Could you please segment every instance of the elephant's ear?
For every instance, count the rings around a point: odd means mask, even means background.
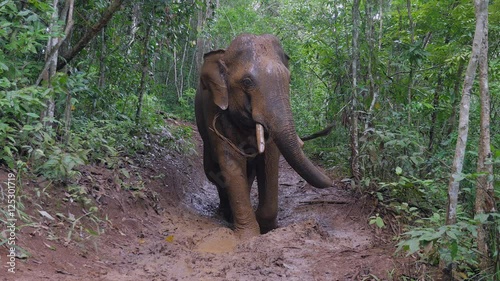
[[[223,110],[226,110],[228,106],[228,92],[225,78],[226,68],[222,60],[225,50],[215,50],[217,51],[212,51],[204,55],[204,63],[202,67],[201,74],[201,80],[203,87],[211,92],[213,96],[213,100],[216,105]]]

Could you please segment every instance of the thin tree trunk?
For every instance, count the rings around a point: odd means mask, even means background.
[[[140,121],[143,103],[143,95],[144,97],[146,79],[148,72],[149,53],[148,48],[149,40],[152,24],[153,23],[145,23],[147,24],[146,28],[146,32],[144,40],[143,49],[144,54],[143,55],[143,59],[141,64],[142,70],[141,80],[140,83],[138,91],[138,102],[135,119],[137,125]]]
[[[127,55],[130,55],[132,50],[132,46],[135,41],[136,35],[137,32],[139,28],[140,8],[140,4],[138,3],[134,3],[132,10],[132,17],[130,31],[130,38],[131,38],[127,45]]]
[[[183,96],[184,90],[184,69],[185,61],[187,50],[188,41],[186,41],[184,45],[183,53],[180,65],[179,76],[180,76],[179,80],[178,78],[179,84],[177,88],[178,92],[178,98],[180,98]]]
[[[52,88],[51,81],[52,77],[55,75],[58,55],[58,50],[57,46],[60,38],[54,37],[50,37],[47,43],[46,52],[46,65],[39,77],[39,81],[37,81],[37,85],[42,80],[46,81],[49,88]],[[55,100],[52,94],[46,103],[46,108],[41,116],[44,126],[52,126],[53,121],[49,121],[54,118],[55,108]],[[59,20],[58,0],[53,0],[53,6],[54,10],[52,16],[51,22],[49,26],[49,34],[54,32],[54,24]]]
[[[429,140],[428,149],[431,154],[434,142],[434,136],[436,128],[436,121],[437,117],[440,98],[440,95],[443,89],[443,86],[442,71],[439,71],[437,85],[434,93],[433,102],[433,110],[431,116],[431,120],[429,134]]]
[[[100,70],[100,74],[98,83],[98,87],[102,90],[105,86],[105,77],[106,67],[105,63],[106,51],[106,43],[105,28],[103,28],[101,34],[102,38],[101,39],[101,51],[99,60]]]
[[[488,0],[475,0],[476,8],[479,12],[482,19],[484,35],[479,58],[479,75],[480,97],[481,108],[480,123],[480,135],[477,171],[479,175],[477,179],[476,192],[475,209],[476,215],[481,214],[494,212],[495,208],[493,182],[493,171],[490,136],[490,96],[488,82]],[[492,252],[489,248],[488,234],[491,230],[491,225],[481,224],[477,229],[477,247],[480,254],[480,268],[486,274],[491,274],[493,269]]]
[[[176,89],[177,98],[180,99],[179,92],[178,87],[179,89],[178,82],[179,84],[178,79],[177,60],[177,47],[178,46],[174,45],[173,54],[173,59],[174,77],[174,81]]]
[[[201,66],[203,62],[203,55],[209,50],[210,42],[210,38],[205,38],[201,33],[205,24],[207,20],[213,16],[213,9],[217,9],[219,6],[219,1],[217,0],[213,5],[211,0],[206,0],[206,11],[201,10],[199,11],[197,21],[197,29],[198,35],[197,33],[196,54],[196,69],[197,73],[199,73]]]
[[[64,136],[64,140],[68,145],[70,138],[71,118],[72,108],[72,102],[71,104],[72,98],[71,91],[67,91],[66,94],[66,98],[64,116],[64,131],[65,135]]]
[[[198,11],[197,23],[196,32],[197,30],[196,50],[195,52],[196,72],[199,73],[203,62],[203,56],[205,52],[205,40],[202,35],[202,30],[205,23],[207,12],[203,13],[203,8]],[[210,9],[210,5],[208,1],[206,1],[206,7],[207,11]]]
[[[369,83],[369,91],[372,98],[370,106],[367,113],[365,125],[365,133],[367,132],[368,128],[372,127],[372,116],[374,108],[378,98],[378,90],[375,84],[373,73],[373,61],[375,57],[374,54],[375,43],[374,34],[373,16],[372,13],[374,4],[371,0],[367,0],[365,4],[367,22],[366,33],[366,39],[368,46],[368,63],[367,67]]]
[[[481,46],[485,35],[485,20],[480,3],[487,1],[481,0],[475,0],[476,5],[476,26],[471,55],[465,76],[462,92],[462,98],[460,106],[460,110],[458,131],[458,135],[453,163],[451,169],[451,174],[448,189],[448,201],[446,223],[449,224],[455,224],[457,219],[457,212],[459,185],[464,162],[465,150],[467,142],[469,125],[469,115],[471,95],[471,91],[476,73]]]
[[[67,90],[66,93],[66,101],[64,113],[64,140],[68,145],[70,138],[70,134],[72,110],[72,98],[71,91]],[[70,0],[65,2],[65,7],[62,13],[62,20],[66,22],[65,35],[61,40],[61,44],[59,44],[58,49],[62,43],[69,35],[71,31],[73,24],[74,0]],[[56,64],[54,64],[55,69]]]
[[[453,94],[452,111],[448,120],[447,125],[449,127],[444,127],[443,129],[448,137],[453,131],[456,127],[457,116],[456,115],[456,109],[458,106],[458,102],[456,102],[458,99],[458,94],[460,90],[460,84],[461,86],[460,80],[463,74],[464,70],[465,63],[461,61],[459,63],[455,81],[453,89]]]
[[[113,1],[108,8],[104,13],[101,18],[96,24],[89,28],[82,38],[78,42],[68,53],[63,54],[63,59],[58,62],[57,66],[57,70],[61,69],[75,57],[95,36],[109,21],[112,17],[115,12],[120,8],[122,4],[125,0],[113,0]]]
[[[351,157],[351,170],[354,181],[357,187],[359,185],[361,178],[359,163],[359,139],[358,132],[359,134],[358,123],[358,108],[357,101],[358,97],[357,90],[358,92],[357,83],[357,75],[358,77],[357,69],[359,62],[359,35],[360,23],[359,4],[359,0],[354,0],[352,9],[353,25],[352,36],[353,34],[352,43],[352,54],[353,58],[352,65],[352,88],[351,113]]]
[[[378,45],[378,50],[380,51],[382,47],[383,29],[383,6],[384,0],[379,0],[379,18],[380,16],[379,24],[379,28]]]
[[[187,77],[189,78],[188,82],[188,86],[192,88],[196,88],[198,80],[197,81],[198,76],[196,72],[194,76],[193,74],[193,70],[197,67],[196,64],[196,50],[194,50],[191,57],[191,61],[189,64],[189,69]]]
[[[414,82],[414,68],[415,66],[413,60],[410,61],[410,66],[409,79],[407,92],[408,106],[408,123],[411,127],[412,123],[411,112],[412,94],[412,90]],[[407,0],[407,11],[409,20],[410,32],[411,45],[413,46],[415,42],[414,35],[414,25],[412,16],[411,11],[411,0]]]
[[[36,86],[43,80],[47,81],[49,87],[51,87],[51,79],[56,73],[56,69],[59,49],[62,44],[70,33],[73,26],[73,14],[74,0],[68,0],[66,3],[64,8],[61,12],[60,20],[65,21],[66,25],[64,32],[64,36],[61,38],[53,37],[49,38],[46,51],[46,63],[36,82]],[[52,96],[47,102],[47,108],[41,115],[42,120],[46,118],[49,120],[54,118],[55,110],[55,101]],[[59,19],[58,4],[58,0],[54,0],[53,4],[54,6],[54,11],[52,21],[49,29],[51,33],[53,30],[53,24]],[[46,126],[51,126],[53,122],[47,121],[43,123]]]

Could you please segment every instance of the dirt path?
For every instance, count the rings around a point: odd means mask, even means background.
[[[393,258],[394,246],[388,237],[375,231],[368,223],[371,207],[358,201],[343,183],[337,182],[331,189],[317,190],[306,184],[282,159],[280,175],[279,229],[247,241],[237,241],[226,223],[215,213],[218,202],[215,188],[207,182],[202,172],[200,157],[187,159],[179,154],[154,146],[152,151],[140,159],[122,164],[133,175],[127,180],[132,183],[142,181],[142,189],[123,190],[116,186],[116,171],[95,167],[83,168],[80,182],[95,199],[100,209],[100,220],[92,220],[87,215],[77,224],[67,218],[70,213],[78,217],[87,212],[76,202],[59,203],[67,194],[55,191],[42,199],[41,205],[33,205],[34,194],[23,199],[31,214],[40,223],[20,228],[16,237],[19,245],[30,253],[30,258],[16,260],[16,274],[7,273],[6,268],[0,275],[2,280],[400,280],[397,276],[405,273],[400,262]],[[52,220],[42,217],[36,212],[42,209],[53,214],[63,214]],[[0,261],[4,267],[8,249],[0,246]],[[28,186],[43,186],[43,182],[35,182]],[[104,232],[96,236],[89,228]],[[6,176],[0,173],[0,180]]]

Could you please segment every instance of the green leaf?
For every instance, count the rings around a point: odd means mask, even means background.
[[[397,175],[401,175],[402,173],[402,168],[400,167],[396,167],[396,169],[395,170]]]
[[[2,62],[0,62],[0,69],[3,70],[8,71],[9,69],[7,65]]]
[[[420,247],[419,246],[420,243],[418,239],[412,239],[408,241],[407,240],[407,244],[409,248],[408,251],[409,251],[408,255],[410,255],[418,251],[419,251]]]
[[[90,235],[94,236],[98,236],[100,234],[95,231],[91,229],[85,229]]]
[[[381,217],[377,217],[375,220],[376,225],[380,228],[383,228],[385,225],[383,219]]]
[[[120,170],[120,171],[127,179],[130,178],[130,175],[127,169],[123,168],[121,169]]]
[[[447,236],[451,238],[455,241],[458,240],[457,235],[458,234],[456,234],[454,229],[453,229],[446,231]]]
[[[457,241],[455,240],[453,240],[449,246],[451,256],[453,260],[457,257],[458,251],[459,250]]]
[[[5,88],[9,88],[11,85],[11,83],[7,78],[3,77],[4,78],[0,78],[0,87]]]
[[[3,150],[4,150],[4,151],[8,156],[13,157],[13,155],[10,147],[9,146],[5,146]]]
[[[18,15],[21,16],[25,16],[29,14],[31,12],[28,10],[23,10],[19,12]]]
[[[455,174],[452,176],[455,180],[459,182],[466,178],[466,175],[462,173],[458,175],[456,174]]]
[[[31,125],[24,125],[22,129],[22,131],[33,131],[35,128]]]
[[[30,117],[32,117],[38,119],[39,117],[39,115],[35,113],[29,112],[25,114]]]

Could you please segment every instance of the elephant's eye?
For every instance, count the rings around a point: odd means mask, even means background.
[[[254,87],[254,83],[252,79],[248,77],[246,77],[242,79],[241,84],[242,84],[244,88],[250,88]]]

